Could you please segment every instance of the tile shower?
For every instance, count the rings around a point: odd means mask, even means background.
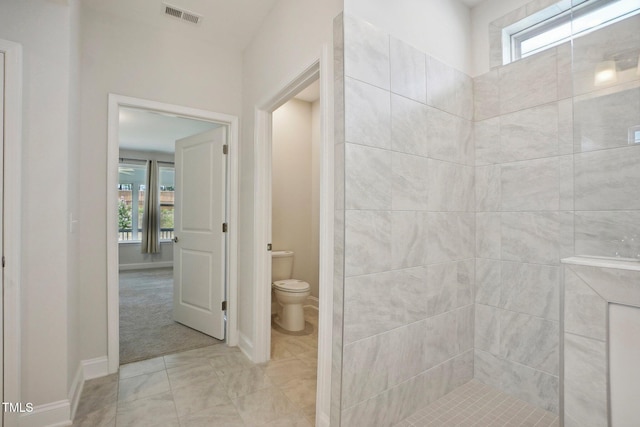
[[[633,69],[620,69],[617,82],[595,88],[593,71],[600,60],[640,54],[640,17],[635,16],[522,60],[503,66],[495,63],[491,71],[473,79],[353,16],[337,17],[334,29],[336,89],[336,197],[332,425],[394,425],[473,378],[555,414],[560,410],[561,259],[577,254],[635,257],[640,253],[640,145],[633,145],[631,128],[640,125],[640,75]]]

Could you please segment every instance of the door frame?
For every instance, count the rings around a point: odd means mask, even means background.
[[[255,282],[254,305],[255,310],[254,321],[255,338],[253,352],[254,362],[264,362],[270,360],[271,322],[271,289],[268,285],[271,281],[271,254],[267,249],[267,244],[271,243],[272,205],[272,113],[316,79],[320,80],[320,112],[321,144],[320,153],[319,272],[319,318],[316,425],[329,426],[331,390],[332,326],[333,307],[334,205],[334,188],[333,79],[333,58],[331,46],[324,44],[319,56],[301,72],[255,107],[255,153],[254,168],[255,208],[253,241],[255,254],[254,259]]]
[[[117,194],[119,150],[119,107],[130,107],[171,114],[189,118],[216,122],[228,126],[228,146],[227,216],[229,224],[226,269],[227,287],[226,291],[227,301],[227,319],[225,335],[227,345],[236,346],[238,341],[237,284],[238,186],[238,134],[239,124],[237,116],[115,94],[110,93],[108,101],[108,136],[107,159],[107,222],[106,227],[107,249],[107,326],[108,342],[107,353],[109,374],[116,373],[119,368],[119,290],[117,210],[118,192]]]
[[[0,334],[3,344],[3,365],[0,370],[3,381],[3,402],[20,402],[21,390],[20,374],[21,370],[21,320],[21,228],[22,194],[21,190],[22,156],[22,46],[17,43],[0,39],[0,51],[5,55],[4,68],[5,85],[4,92],[4,140],[3,144],[4,156],[3,175],[4,194],[3,213],[4,231],[2,235],[6,264],[3,271],[4,277],[4,300],[0,299],[2,306],[2,330]],[[8,427],[18,425],[18,413],[3,412],[0,421],[4,420],[4,425]]]

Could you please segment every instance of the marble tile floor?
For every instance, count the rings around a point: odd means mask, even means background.
[[[476,380],[472,380],[461,386],[400,422],[395,427],[500,427],[559,427],[559,421],[557,414],[546,411],[493,388]]]
[[[272,360],[265,364],[257,365],[249,361],[238,349],[221,344],[150,359],[121,366],[119,373],[85,382],[73,427],[138,427],[255,426],[293,426],[306,427],[315,425],[315,406],[317,359],[317,310],[309,308],[305,310],[305,319],[313,325],[313,334],[302,336],[291,336],[272,330]]]

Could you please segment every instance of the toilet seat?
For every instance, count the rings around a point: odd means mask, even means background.
[[[310,289],[310,285],[306,282],[296,279],[289,279],[285,280],[277,281],[273,283],[273,288],[284,292],[295,293],[299,293],[308,292]]]

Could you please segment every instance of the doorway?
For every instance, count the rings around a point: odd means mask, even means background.
[[[182,345],[194,348],[212,338],[173,322],[173,312],[167,320],[167,303],[172,307],[190,305],[198,312],[208,311],[227,322],[219,327],[222,332],[216,335],[231,345],[236,338],[236,260],[234,256],[236,244],[237,188],[237,117],[217,113],[110,94],[109,103],[108,169],[108,204],[111,208],[108,217],[108,361],[110,374],[116,372],[121,363],[120,334],[120,320],[133,327],[149,316],[140,316],[142,310],[128,310],[133,316],[123,319],[120,305],[121,281],[129,294],[140,301],[150,297],[150,315],[162,316],[169,325],[160,325],[159,330],[165,330]],[[179,253],[177,264],[194,261],[193,257],[185,261],[183,246],[189,239],[179,239],[170,219],[180,211],[179,207],[188,205],[188,200],[174,201],[172,195],[189,194],[198,202],[198,191],[173,191],[184,182],[190,182],[194,179],[189,171],[184,172],[183,162],[173,160],[186,157],[172,152],[176,138],[181,143],[208,132],[222,134],[216,141],[197,141],[195,151],[210,150],[224,138],[224,160],[227,170],[223,179],[217,179],[216,183],[222,186],[218,194],[227,194],[218,202],[210,201],[209,206],[216,206],[216,214],[224,218],[229,225],[217,255],[220,265],[214,266],[222,275],[217,282],[221,300],[226,300],[226,307],[210,304],[205,307],[195,307],[199,302],[189,300],[190,296],[207,291],[181,286],[184,275],[179,274],[175,281],[181,292],[174,292],[173,257],[174,249]],[[142,217],[145,213],[145,199],[159,196],[160,210],[157,215],[159,236],[154,253],[143,254],[140,246],[149,244],[140,240],[145,234],[141,229]],[[143,143],[142,133],[127,128],[131,123],[144,114],[146,119],[157,123],[152,127],[164,135],[174,135],[165,140],[164,148],[155,145],[152,149],[135,144]],[[146,344],[151,355],[154,345],[159,346],[157,355],[166,353],[166,339],[161,338]],[[140,337],[151,334],[143,328],[125,338],[141,347]],[[190,266],[175,271],[204,271],[210,266]],[[181,322],[198,329],[189,319],[180,318]],[[126,361],[142,360],[145,356],[138,354]],[[153,310],[163,304],[163,315]],[[154,185],[148,180],[154,173],[157,177]],[[151,139],[158,142],[161,135],[151,135]],[[195,216],[188,214],[181,217],[188,221]],[[207,166],[199,165],[201,176]],[[158,188],[156,192],[146,191],[148,187]],[[173,133],[166,128],[181,128]],[[135,308],[136,302],[131,300],[129,305]],[[178,301],[174,301],[173,294],[179,295]],[[197,213],[195,221],[203,219]],[[196,161],[204,156],[195,155]],[[226,282],[226,289],[219,285]]]
[[[319,226],[319,296],[316,418],[317,425],[329,425],[331,393],[332,321],[333,310],[334,198],[333,176],[334,172],[333,83],[332,46],[324,45],[318,59],[292,79],[288,85],[275,92],[256,108],[255,123],[256,132],[255,143],[255,215],[269,220],[254,222],[254,246],[255,302],[254,324],[255,336],[252,351],[254,361],[260,363],[270,360],[271,344],[271,272],[272,204],[271,196],[272,174],[271,168],[272,132],[272,113],[315,80],[320,80],[320,97]]]

